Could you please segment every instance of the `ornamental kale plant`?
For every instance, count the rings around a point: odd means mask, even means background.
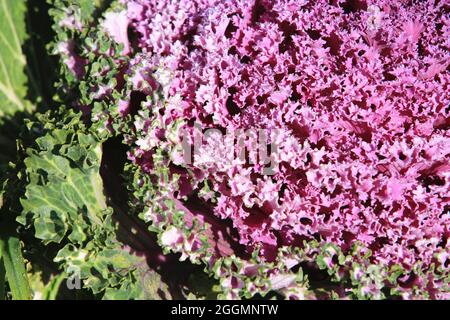
[[[449,299],[450,227],[450,135],[450,5],[449,1],[321,0],[130,0],[108,1],[73,0],[23,1],[0,0],[0,143],[2,150],[0,157],[0,297],[20,299],[223,299]]]

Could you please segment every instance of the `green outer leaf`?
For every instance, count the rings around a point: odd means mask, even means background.
[[[26,189],[26,197],[21,202],[25,212],[31,212],[35,215],[34,224],[37,238],[49,242],[60,242],[72,225],[73,227],[71,237],[74,241],[83,242],[85,236],[83,230],[78,227],[88,227],[82,224],[85,218],[95,225],[102,226],[102,212],[107,209],[103,192],[103,186],[99,171],[99,164],[101,156],[101,147],[99,144],[91,154],[94,161],[98,162],[92,167],[86,164],[75,167],[71,167],[70,161],[64,157],[47,152],[42,154],[34,154],[25,159],[25,164],[30,175],[46,172],[48,181],[43,185],[30,183]],[[19,222],[23,223],[24,219],[18,218]]]
[[[31,85],[36,85],[31,77],[31,73],[28,72],[26,59],[22,50],[22,45],[26,37],[26,27],[25,16],[26,8],[24,0],[0,0],[0,116],[7,114],[12,114],[18,111],[31,110],[31,104],[24,99],[27,95],[27,73],[29,73]]]
[[[12,298],[16,300],[29,300],[32,296],[30,287],[28,281],[25,267],[25,263],[22,255],[20,242],[18,238],[13,236],[5,236],[4,231],[0,235],[0,251],[1,251],[7,278],[12,295]]]

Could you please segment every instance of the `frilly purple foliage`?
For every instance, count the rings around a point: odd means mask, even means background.
[[[232,131],[260,128],[279,131],[277,152],[273,154],[275,175],[263,175],[261,166],[235,161],[230,164],[217,160],[211,165],[205,165],[209,152],[204,148],[193,164],[184,164],[173,157],[172,170],[181,176],[179,187],[171,195],[186,203],[195,202],[200,211],[203,204],[218,218],[231,223],[238,236],[236,241],[250,253],[258,246],[262,258],[267,261],[276,261],[278,249],[285,246],[298,247],[310,240],[337,245],[344,253],[357,241],[372,251],[371,263],[388,266],[399,265],[410,271],[418,262],[425,270],[433,264],[448,270],[450,222],[449,204],[450,152],[449,128],[450,82],[450,25],[448,1],[402,1],[210,0],[126,0],[126,11],[105,16],[104,28],[116,41],[123,44],[123,55],[138,50],[127,71],[133,90],[149,95],[156,89],[162,90],[166,103],[160,112],[161,132],[149,129],[152,118],[137,127],[141,137],[129,157],[151,174],[153,170],[151,151],[154,146],[165,143],[175,148],[183,138],[180,132],[195,133],[191,121],[199,122],[203,129],[211,128]],[[162,238],[167,246],[175,245],[183,235],[172,227]],[[164,129],[180,120],[183,126],[168,143]],[[226,156],[225,144],[217,137],[212,143],[216,155]],[[211,194],[199,194],[198,186],[207,181],[218,202],[211,202]],[[128,114],[129,101],[119,101],[120,114]],[[136,34],[134,39],[127,38],[128,27]],[[256,150],[249,150],[248,158],[256,157]],[[153,75],[147,71],[154,69],[161,70]]]

